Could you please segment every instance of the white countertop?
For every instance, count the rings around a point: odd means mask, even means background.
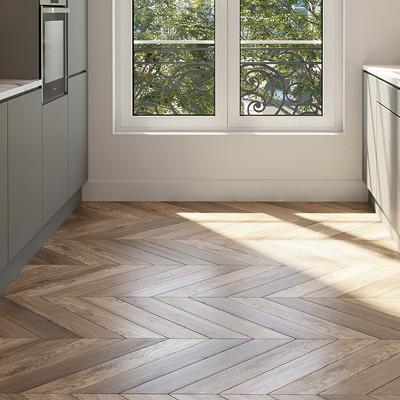
[[[376,65],[364,65],[363,69],[367,72],[393,85],[400,88],[400,65],[382,66]]]
[[[24,93],[39,87],[43,84],[41,80],[20,80],[4,79],[0,79],[0,101],[8,100],[7,99]]]

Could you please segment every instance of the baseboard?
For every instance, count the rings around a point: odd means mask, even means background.
[[[66,219],[80,205],[82,198],[82,192],[79,190],[57,213],[34,237],[24,249],[5,267],[0,272],[0,293],[7,288],[9,284],[20,272],[24,266],[28,264],[43,244],[56,232]]]
[[[125,181],[91,180],[85,185],[82,198],[86,201],[322,201],[345,201],[364,202],[368,200],[368,194],[365,184],[361,180],[258,180],[244,179],[242,180],[179,180],[157,181]]]

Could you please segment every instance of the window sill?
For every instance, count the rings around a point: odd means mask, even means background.
[[[317,132],[307,131],[281,131],[276,131],[272,132],[266,131],[262,132],[258,131],[244,130],[216,131],[130,131],[114,131],[112,135],[117,136],[186,136],[340,136],[345,135],[343,131],[322,131]]]

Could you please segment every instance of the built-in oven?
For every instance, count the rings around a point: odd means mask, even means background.
[[[68,37],[67,30],[69,9],[67,7],[66,0],[40,0],[41,10],[42,63],[43,97],[43,103],[47,103],[55,99],[65,95],[68,91],[67,67],[68,47]]]

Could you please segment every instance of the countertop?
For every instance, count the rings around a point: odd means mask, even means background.
[[[363,69],[367,72],[399,88],[400,90],[400,65],[381,65],[383,66],[375,65],[364,65]]]
[[[0,79],[0,102],[16,96],[37,88],[42,85],[42,80],[20,80],[4,79]]]

